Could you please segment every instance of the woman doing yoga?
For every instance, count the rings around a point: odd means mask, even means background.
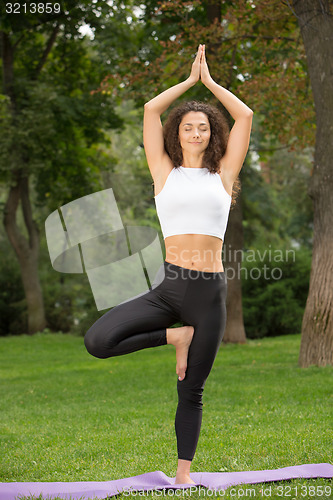
[[[144,105],[144,146],[148,164],[154,183],[156,208],[165,241],[166,257],[163,265],[164,277],[161,283],[147,293],[114,307],[96,321],[85,336],[86,349],[94,356],[104,358],[121,355],[146,348],[171,344],[176,347],[176,364],[178,400],[175,422],[178,456],[178,463],[175,484],[193,483],[190,477],[190,468],[199,438],[202,416],[202,397],[204,386],[221,343],[226,321],[226,299],[227,285],[221,257],[223,240],[231,203],[233,188],[248,149],[253,112],[230,92],[219,85],[212,79],[206,62],[204,45],[200,45],[189,76],[186,80],[168,89]],[[171,112],[164,128],[161,123],[161,116],[176,99],[200,80],[223,105],[235,121],[230,133],[225,119],[218,109],[206,104],[197,102],[185,102]],[[177,328],[170,327],[180,321],[184,326]]]

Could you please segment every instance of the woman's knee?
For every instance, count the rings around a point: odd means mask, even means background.
[[[95,357],[103,359],[109,356],[105,354],[105,350],[101,341],[96,333],[93,328],[90,328],[87,332],[84,338],[84,343],[88,353]]]
[[[188,380],[186,380],[186,375],[184,381],[178,381],[177,384],[178,399],[180,403],[188,407],[199,409],[201,409],[203,404],[202,400],[205,381],[198,383],[192,383]]]

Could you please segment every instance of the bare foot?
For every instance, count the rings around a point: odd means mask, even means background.
[[[176,473],[175,484],[195,484],[195,483],[190,477],[191,460],[180,459],[178,459],[177,471]]]
[[[175,482],[174,484],[196,484],[195,481],[192,480],[189,475],[176,475]]]
[[[194,327],[190,326],[178,327],[180,328],[167,329],[167,343],[176,346],[176,372],[180,381],[184,380],[187,366],[187,360],[189,348],[192,341],[193,336],[194,332]]]

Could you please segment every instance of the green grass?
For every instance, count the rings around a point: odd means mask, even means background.
[[[105,481],[161,470],[169,476],[175,476],[176,460],[176,443],[174,429],[174,418],[177,402],[174,348],[168,345],[106,360],[95,359],[86,352],[82,338],[59,334],[38,334],[31,337],[27,336],[0,338],[0,405],[1,411],[0,434],[0,481]],[[245,345],[222,345],[205,388],[203,422],[197,451],[192,466],[192,472],[206,471],[213,472],[271,469],[308,463],[332,463],[333,440],[332,423],[332,367],[300,369],[297,364],[300,336],[294,335],[250,341]],[[331,485],[331,481],[319,479],[275,484],[269,498],[331,498],[326,495],[296,494],[281,496],[276,488],[297,485],[305,488]],[[262,488],[269,488],[267,484],[254,486],[257,498],[263,498]],[[222,498],[240,498],[241,485],[233,496],[230,491]]]

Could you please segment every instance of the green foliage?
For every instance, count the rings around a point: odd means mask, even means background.
[[[46,206],[51,211],[68,202],[102,188],[101,170],[112,170],[114,163],[112,155],[106,156],[102,146],[109,141],[106,132],[113,128],[121,128],[123,122],[114,111],[114,99],[111,93],[100,93],[94,92],[107,73],[107,62],[102,63],[96,47],[80,34],[79,28],[87,22],[97,35],[107,26],[110,31],[121,17],[125,24],[128,2],[113,2],[112,6],[103,0],[90,1],[67,0],[61,3],[61,12],[57,14],[35,13],[30,12],[30,3],[26,4],[28,11],[8,15],[1,3],[0,29],[3,35],[1,39],[2,47],[0,74],[3,84],[0,96],[0,181],[6,184],[7,196],[11,186],[29,176],[30,198],[32,205],[32,218],[41,222],[41,213]],[[72,325],[73,313],[70,309],[71,299],[68,289],[53,289],[51,285],[46,300],[50,326],[54,328],[62,327],[66,332]],[[25,211],[24,218],[25,223],[20,226],[21,237],[32,240],[27,214],[27,202],[23,207]],[[59,305],[62,312],[56,321],[51,305]],[[31,245],[26,244],[25,261],[32,259]],[[15,206],[10,220],[12,229],[18,216]],[[10,328],[14,333],[25,328]],[[19,260],[22,267],[23,255]]]
[[[311,248],[312,244],[313,222],[313,209],[312,202],[308,194],[308,186],[311,176],[313,157],[312,148],[307,148],[302,151],[292,150],[287,146],[279,143],[275,137],[266,138],[260,133],[261,117],[255,117],[254,121],[259,123],[252,135],[252,144],[245,164],[241,172],[244,243],[245,248],[254,247],[264,247],[270,244],[275,247],[279,247],[294,244]]]
[[[246,334],[248,338],[259,338],[267,336],[275,336],[296,333],[300,331],[308,290],[311,265],[311,254],[309,250],[305,249],[294,251],[290,249],[279,250],[267,249],[250,251],[245,253],[241,271],[242,281],[243,312]]]
[[[304,48],[299,42],[300,35],[296,17],[288,5],[276,0],[263,0],[259,2],[226,1],[217,3],[197,1],[170,0],[166,2],[151,0],[146,4],[142,27],[145,37],[137,54],[119,64],[117,69],[119,91],[125,85],[127,94],[136,99],[139,106],[155,94],[188,77],[192,61],[199,43],[205,43],[208,63],[213,78],[219,83],[234,92],[252,108],[256,114],[261,114],[264,119],[262,131],[264,135],[275,135],[283,143],[289,143],[297,138],[297,147],[302,148],[314,143],[315,118],[312,97],[308,90],[309,85]],[[200,99],[211,99],[211,95],[203,90],[202,85],[196,85],[190,93]],[[117,79],[111,80],[113,87]]]
[[[68,276],[53,272],[50,269],[49,276],[53,278],[44,288],[45,313],[49,330],[57,332],[60,331],[67,333],[74,327],[74,312],[73,303],[77,294],[81,292],[68,278]]]
[[[53,277],[53,280],[48,283],[44,288],[45,309],[48,328],[54,332],[61,331],[65,333],[71,332],[81,336],[85,334],[89,327],[97,320],[100,315],[107,311],[98,312],[96,306],[86,275],[70,275],[58,273],[53,270],[49,270],[48,275]]]
[[[101,312],[97,310],[96,306],[89,282],[86,274],[63,273],[55,271],[52,267],[47,248],[45,234],[41,239],[40,279],[43,290],[45,312],[48,329],[53,332],[73,333],[81,336],[85,334],[87,330],[98,318],[105,311]]]
[[[267,147],[267,131],[274,132],[273,143],[281,120],[292,129],[292,120],[298,117],[311,125],[311,120],[302,118],[296,104],[300,103],[308,114],[308,96],[302,100],[304,84],[307,80],[303,51],[295,41],[299,39],[296,21],[286,7],[275,9],[275,0],[269,4],[265,1],[254,10],[249,3],[225,1],[220,5],[221,23],[212,23],[207,2],[183,2],[176,0],[161,3],[156,0],[150,0],[144,4],[131,0],[110,2],[66,0],[62,4],[61,18],[51,15],[5,15],[1,17],[1,27],[15,45],[14,78],[15,109],[7,96],[0,93],[0,179],[8,185],[12,182],[12,174],[17,169],[30,175],[35,217],[42,231],[45,219],[50,212],[70,201],[97,190],[113,187],[124,224],[143,224],[160,229],[154,206],[152,180],[145,161],[142,145],[142,112],[134,109],[156,93],[187,76],[198,42],[207,42],[208,61],[214,77],[241,96],[246,86],[250,91],[248,104],[254,103],[258,123],[252,136],[253,150]],[[287,245],[293,240],[308,247],[311,243],[311,207],[306,194],[306,184],[309,174],[310,153],[306,152],[293,160],[285,153],[270,155],[259,150],[260,158],[270,168],[269,179],[250,165],[243,175],[243,200],[245,248]],[[52,330],[74,330],[83,333],[98,316],[89,285],[85,277],[56,273],[52,268],[43,242],[41,271],[48,324]],[[13,260],[8,264],[5,258],[1,270],[3,278],[2,307],[6,325],[3,331],[23,332],[25,322],[24,303],[18,270]],[[273,319],[275,303],[283,292],[281,283],[274,282],[266,289],[267,279],[260,291]],[[211,99],[211,94],[200,83],[183,98]],[[59,28],[55,42],[39,72],[43,54],[58,22]],[[93,31],[93,40],[81,35],[78,30],[86,22]],[[267,122],[270,116],[278,120],[271,124]],[[260,123],[257,117],[259,109],[262,113]],[[268,317],[260,321],[263,325],[268,323]],[[290,78],[297,73],[298,79]]]
[[[2,26],[11,42],[15,44],[15,56],[12,68],[8,68],[4,60],[1,70],[3,76],[13,71],[12,93],[11,102],[6,96],[0,97],[0,126],[4,132],[0,139],[0,169],[6,182],[10,182],[13,171],[33,175],[39,203],[49,202],[52,208],[101,186],[100,169],[112,168],[112,158],[107,158],[98,150],[98,145],[108,141],[105,130],[122,127],[122,120],[114,113],[114,101],[110,93],[93,93],[107,73],[107,61],[102,64],[95,46],[79,34],[78,29],[83,22],[90,23],[96,34],[104,30],[106,22],[110,30],[122,12],[123,19],[128,9],[115,3],[111,6],[100,0],[93,2],[68,0],[62,3],[61,22],[60,26],[52,25],[54,19],[58,21],[59,15],[33,14],[3,15]],[[47,47],[51,34],[55,34],[53,46]]]
[[[2,100],[1,127],[4,131],[0,140],[0,171],[3,175],[3,179],[9,182],[12,174],[19,168],[28,175],[34,174],[37,202],[41,204],[48,202],[51,208],[69,201],[101,186],[100,170],[112,168],[112,157],[105,157],[99,149],[97,144],[109,141],[103,129],[121,127],[123,122],[114,112],[110,96],[92,95],[86,90],[72,91],[70,95],[66,95],[64,90],[48,83],[24,80],[24,98],[19,112],[11,120],[6,100]]]

